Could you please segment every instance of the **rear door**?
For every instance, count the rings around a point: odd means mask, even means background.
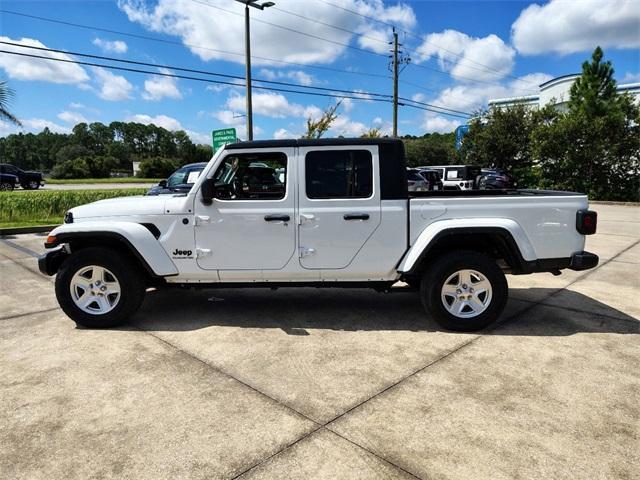
[[[342,269],[348,266],[377,228],[381,219],[381,203],[379,185],[378,147],[374,145],[343,147],[338,146],[316,147],[300,147],[299,152],[299,253],[301,266],[306,269]]]

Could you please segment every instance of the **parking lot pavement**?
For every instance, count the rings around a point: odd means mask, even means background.
[[[151,291],[132,323],[116,330],[100,331],[76,328],[56,306],[51,279],[38,274],[33,255],[42,250],[43,236],[29,235],[0,238],[0,478],[6,478],[415,478],[637,478],[640,456],[640,311],[636,297],[640,289],[640,207],[599,206],[599,234],[588,238],[586,249],[601,255],[601,265],[592,271],[509,277],[511,299],[500,324],[477,334],[445,333],[423,314],[416,293],[379,294],[365,290],[277,290]]]

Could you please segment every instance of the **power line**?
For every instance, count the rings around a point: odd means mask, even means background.
[[[239,80],[245,80],[242,76],[221,73],[175,66],[151,63],[117,58],[113,57],[90,54],[73,51],[34,46],[4,41],[0,41],[0,44],[10,45],[16,47],[33,49],[43,51],[73,55],[88,58],[145,66],[153,67],[214,76]],[[307,85],[278,81],[253,78],[254,80],[263,83],[324,91],[375,96],[391,98],[391,95],[372,92],[361,92],[357,91]]]
[[[83,29],[99,31],[127,37],[173,45],[214,52],[225,55],[244,57],[244,53],[227,51],[213,48],[175,41],[149,36],[126,32],[90,25],[71,22],[39,16],[18,12],[8,10],[0,9],[0,13],[9,14],[51,23],[59,24]],[[261,60],[295,66],[303,68],[308,68],[355,75],[382,78],[391,78],[387,75],[378,74],[371,72],[362,72],[351,70],[315,65],[311,65],[271,58],[252,55],[252,57]]]
[[[208,75],[237,80],[245,80],[241,76],[226,74],[204,70],[200,70],[176,66],[151,63],[98,55],[88,54],[79,52],[27,45],[12,42],[0,41],[0,44],[10,45],[17,47],[78,56],[82,57],[150,67]],[[354,95],[360,99],[368,100],[372,97],[391,98],[392,95],[366,91],[349,90],[298,84],[294,83],[259,79],[254,79],[254,81],[270,84],[299,88]],[[466,112],[438,105],[421,102],[405,98],[400,98],[406,102],[414,102],[428,107],[465,115],[470,115]],[[152,73],[156,76],[160,73]],[[233,84],[240,86],[236,83]]]
[[[264,24],[287,31],[312,38],[354,50],[372,55],[379,56],[386,58],[386,55],[362,48],[328,39],[324,37],[309,33],[267,21],[255,18],[252,18],[252,21]],[[242,16],[241,13],[230,10],[214,5],[202,0],[191,0],[192,2],[200,4],[237,16]]]
[[[351,34],[359,36],[366,39],[387,45],[389,41],[364,35],[348,29],[315,19],[307,17],[303,15],[287,10],[274,6],[272,9],[315,23]]]
[[[32,54],[5,50],[0,50],[0,53],[40,59],[57,62],[70,63],[80,65],[123,71],[176,78],[202,82],[234,86],[245,86],[242,83],[217,80],[174,74],[163,72],[157,72],[127,67],[101,64],[68,59],[55,58]],[[308,91],[303,91],[274,87],[268,87],[255,84],[254,88],[273,91],[330,98],[336,98],[372,101],[377,102],[392,103],[392,100],[383,98],[363,98],[362,94],[355,96],[343,94],[332,94]],[[400,104],[414,108],[450,116],[467,119],[468,117],[416,105],[408,104]]]
[[[407,35],[413,37],[424,43],[426,43],[446,52],[459,58],[464,61],[478,65],[480,68],[469,65],[464,65],[466,66],[481,71],[490,71],[499,75],[509,77],[532,85],[539,86],[531,82],[524,81],[518,77],[508,74],[505,75],[501,72],[487,65],[468,58],[456,52],[429,41],[405,29],[396,29]],[[391,28],[396,28],[395,25],[361,13],[326,0],[316,0],[318,1],[366,19],[372,21],[379,23]],[[414,51],[409,53],[418,54]]]

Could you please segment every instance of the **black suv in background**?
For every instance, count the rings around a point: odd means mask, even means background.
[[[487,169],[483,168],[481,171],[481,175],[478,181],[478,189],[510,189],[518,187],[514,177],[503,169]]]
[[[19,168],[9,164],[0,164],[0,174],[8,174],[17,177],[17,181],[23,189],[37,189],[44,185],[43,174],[35,171],[25,171]]]
[[[199,176],[206,166],[206,162],[203,163],[195,163],[186,165],[180,168],[176,171],[166,180],[160,181],[158,185],[151,188],[145,195],[151,195],[183,193],[188,193]]]
[[[3,173],[0,173],[0,191],[12,191],[15,189],[15,185],[18,183],[18,178],[14,175],[7,174]]]

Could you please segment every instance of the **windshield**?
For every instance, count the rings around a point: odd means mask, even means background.
[[[182,168],[172,174],[169,178],[167,182],[167,186],[169,188],[187,184],[191,185],[194,184],[197,179],[204,168],[200,167],[195,168],[191,167],[189,168]]]

